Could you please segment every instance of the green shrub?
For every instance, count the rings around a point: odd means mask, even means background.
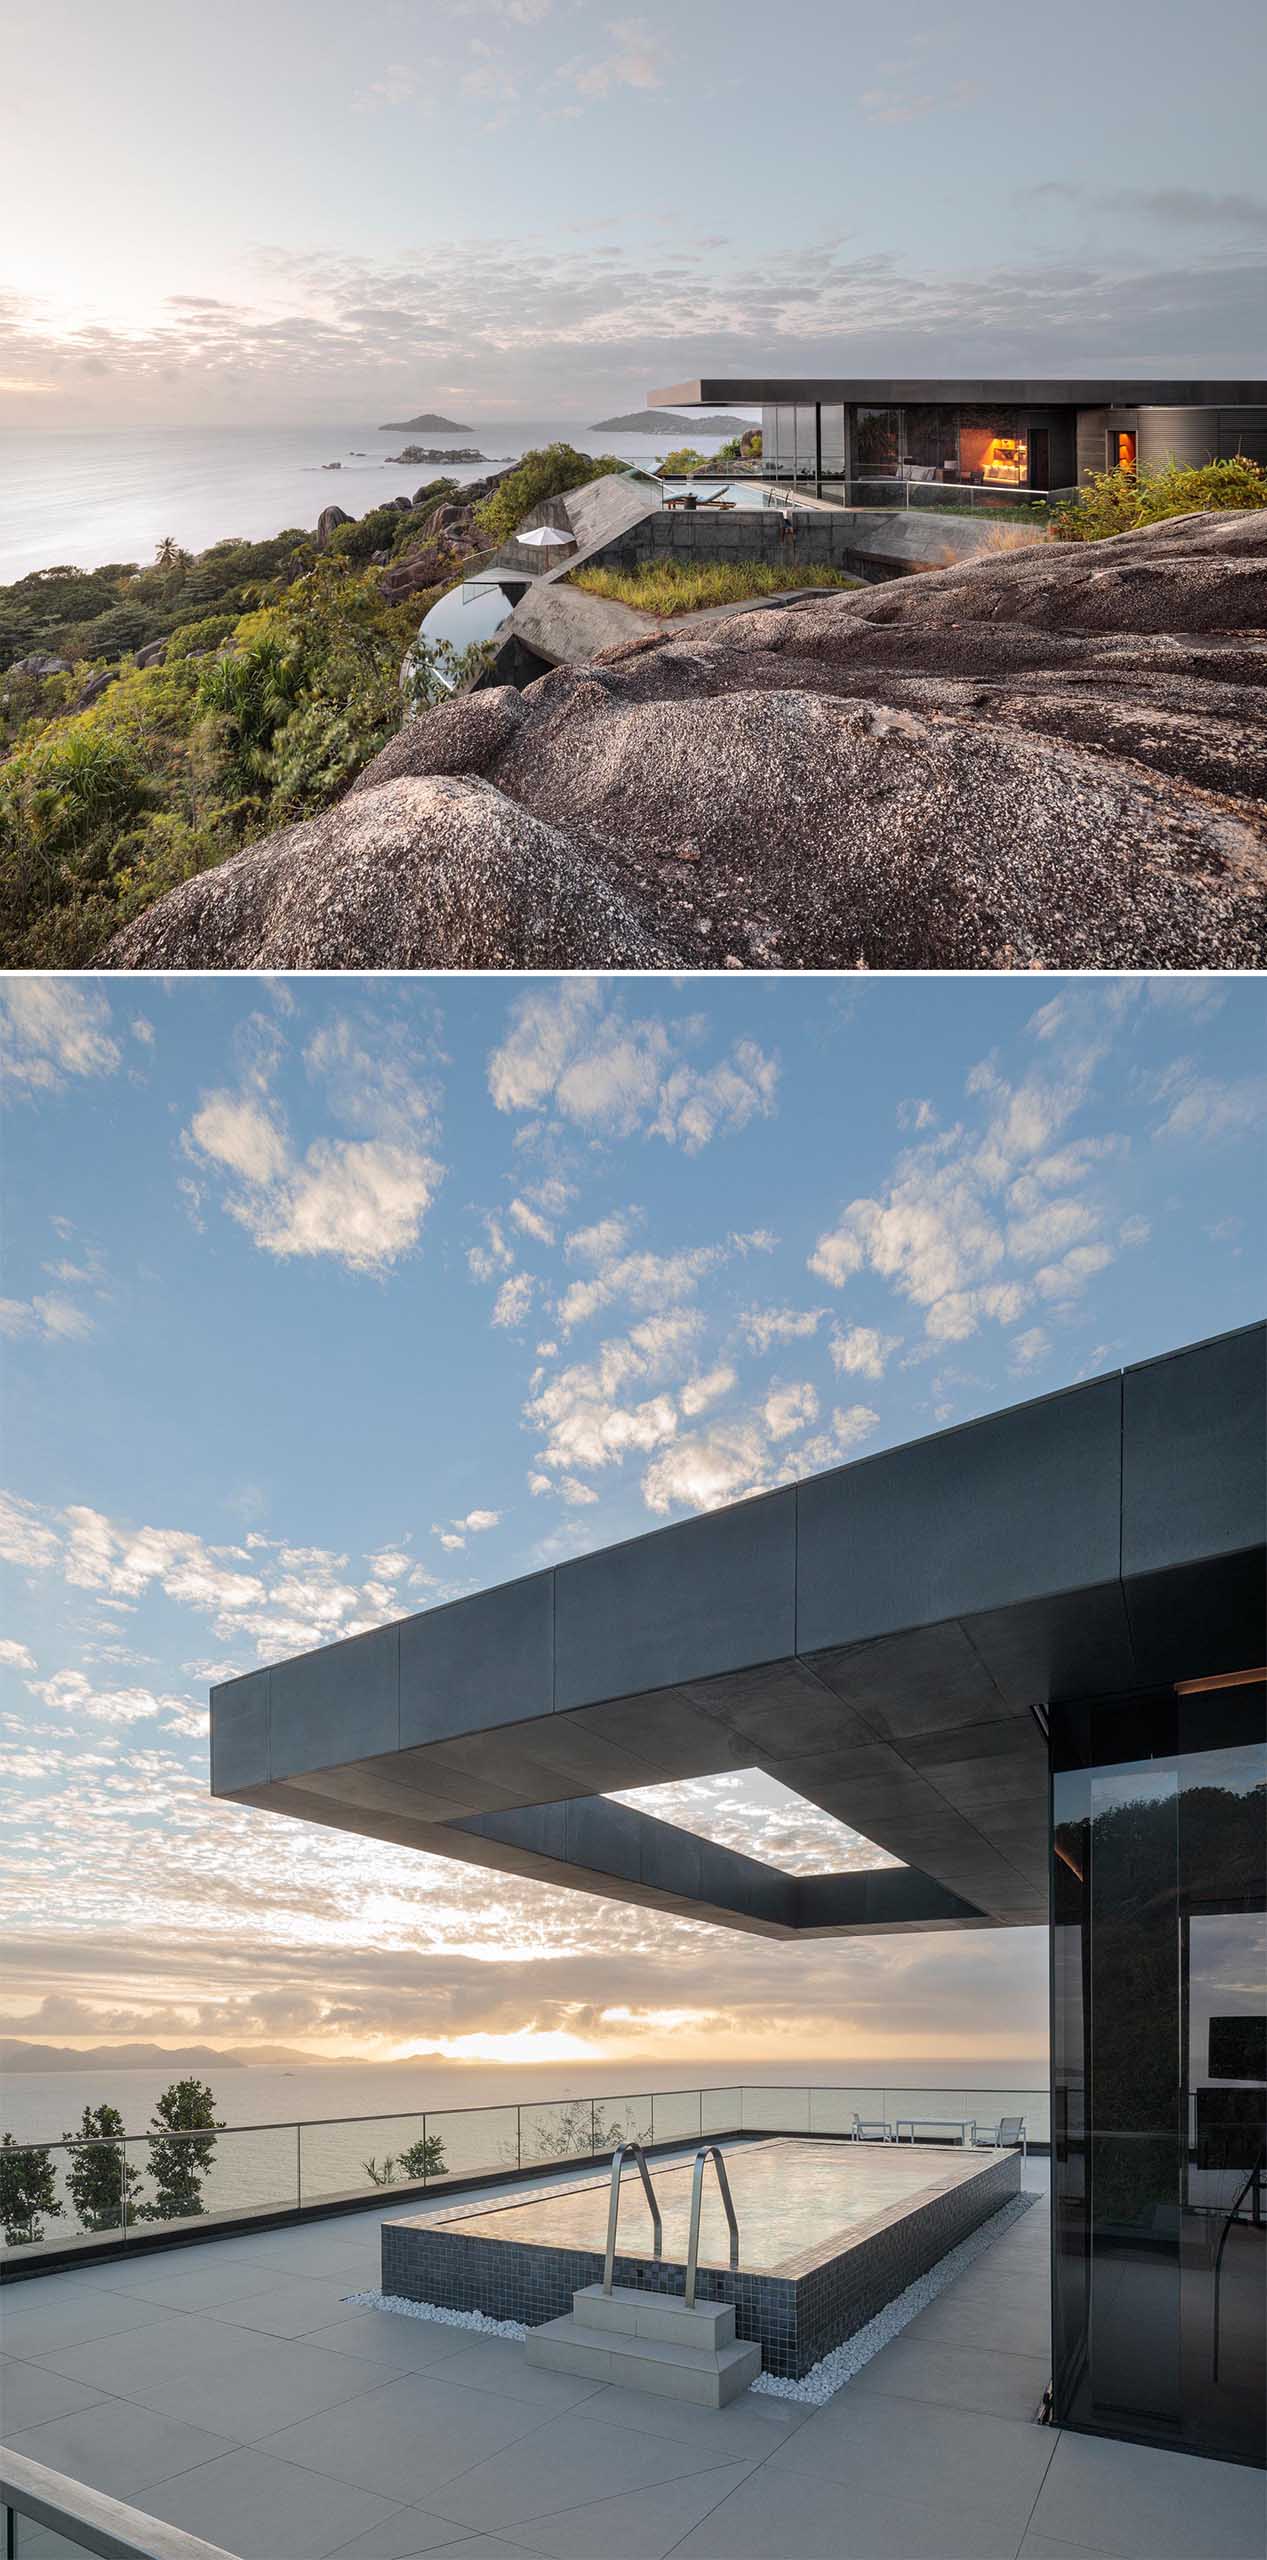
[[[117,2110],[106,2104],[95,2110],[85,2106],[77,2137],[68,2133],[63,2137],[70,2147],[67,2182],[78,2217],[85,2229],[101,2231],[118,2229],[135,2216],[140,2185],[138,2171],[128,2162],[123,2141],[124,2122]]]
[[[1198,512],[1267,507],[1267,473],[1260,464],[1240,455],[1197,466],[1182,466],[1172,459],[1160,466],[1142,468],[1135,473],[1117,470],[1093,475],[1072,501],[1056,511],[1051,524],[1051,537],[1059,541],[1095,541],[1170,518]]]
[[[547,500],[625,467],[617,457],[606,456],[597,458],[581,454],[563,441],[528,452],[518,466],[476,510],[476,523],[493,546],[508,540],[526,515]]]
[[[31,2245],[45,2237],[40,2215],[57,2212],[56,2177],[49,2149],[17,2145],[7,2130],[0,2141],[0,2223],[8,2246]]]
[[[855,588],[861,581],[833,568],[799,564],[791,557],[778,563],[654,560],[629,570],[596,567],[579,569],[568,583],[658,617],[688,613],[749,598],[809,588]]]
[[[216,2148],[216,2131],[223,2128],[223,2121],[214,2117],[214,2097],[209,2087],[193,2077],[174,2082],[157,2100],[152,2123],[165,2129],[153,2135],[149,2143],[149,2169],[155,2183],[155,2199],[141,2208],[141,2217],[153,2221],[194,2217],[203,2214],[202,2186]]]
[[[240,617],[230,611],[206,615],[192,621],[178,625],[169,637],[165,662],[170,665],[181,659],[210,652],[232,634]]]
[[[682,476],[707,469],[706,457],[693,448],[686,446],[673,451],[664,457],[658,467],[660,476]]]

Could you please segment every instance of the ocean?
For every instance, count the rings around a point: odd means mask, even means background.
[[[435,2064],[222,2067],[209,2075],[223,2124],[205,2174],[204,2205],[211,2214],[230,2215],[363,2196],[409,2182],[401,2157],[426,2134],[442,2146],[428,2173],[458,2178],[530,2167],[627,2138],[689,2142],[721,2130],[848,2132],[854,2113],[996,2120],[1004,2112],[1023,2112],[1034,2139],[1048,2135],[1045,2065],[1037,2061],[1010,2066],[960,2056],[954,2064],[888,2063],[882,2080],[847,2062],[725,2063],[711,2072],[700,2061],[554,2070]],[[20,2140],[59,2142],[81,2122],[83,2107],[111,2103],[125,2120],[128,2163],[138,2179],[129,2213],[143,2218],[154,2193],[151,2156],[144,2135],[155,2097],[180,2071],[116,2070],[97,2066],[40,2073],[7,2072],[0,2093],[0,2122]],[[68,2188],[69,2155],[59,2147],[51,2153],[57,2201],[44,2215],[32,2251],[53,2249],[76,2236],[81,2226]]]
[[[386,432],[376,424],[104,430],[0,428],[0,585],[57,564],[91,568],[117,561],[145,564],[168,535],[193,552],[231,536],[261,540],[289,526],[314,527],[323,507],[337,503],[353,516],[442,474],[464,483],[484,477],[491,463],[517,459],[529,449],[563,439],[585,453],[614,452],[627,461],[652,466],[675,441],[642,434],[602,435],[582,423],[557,419],[475,426],[460,435]],[[386,456],[408,445],[471,444],[489,459],[476,465],[388,464]],[[697,435],[685,418],[680,441],[711,455],[721,440]]]
[[[879,2065],[850,2059],[773,2062],[742,2060],[626,2063],[540,2067],[436,2062],[275,2066],[224,2066],[210,2074],[219,2114],[233,2127],[498,2107],[644,2092],[739,2086],[975,2089],[1047,2089],[1048,2061],[1041,2055],[1007,2062],[964,2056],[933,2062],[908,2057]],[[92,2067],[25,2073],[6,2068],[0,2087],[0,2126],[19,2140],[56,2140],[77,2122],[85,2105],[112,2104],[123,2117],[128,2133],[144,2133],[155,2098],[182,2071],[176,2062],[163,2070]]]

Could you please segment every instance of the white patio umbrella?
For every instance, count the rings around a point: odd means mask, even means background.
[[[544,525],[516,537],[522,545],[543,548],[572,545],[577,537],[548,525]]]

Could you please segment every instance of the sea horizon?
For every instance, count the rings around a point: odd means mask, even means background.
[[[614,2097],[737,2085],[843,2087],[872,2093],[884,2089],[1047,2093],[1048,2063],[1042,2054],[1006,2061],[967,2054],[934,2061],[908,2056],[878,2064],[849,2058],[780,2060],[730,2059],[710,2068],[705,2061],[571,2064],[471,2063],[434,2058],[388,2063],[302,2061],[284,2066],[224,2061],[222,2087],[211,2081],[218,2111],[228,2125],[262,2125],[540,2104],[581,2096]],[[26,2073],[6,2067],[0,2086],[0,2127],[22,2142],[59,2142],[87,2105],[117,2107],[129,2134],[143,2134],[159,2092],[185,2073],[175,2057],[169,2065],[118,2067],[96,2063]]]
[[[392,464],[387,458],[392,437],[442,447],[446,430],[388,430],[376,421],[328,420],[284,426],[218,424],[210,427],[41,428],[0,425],[0,585],[62,564],[89,570],[115,561],[146,564],[167,536],[194,552],[230,538],[264,540],[292,525],[313,528],[324,506],[340,504],[353,516],[442,475],[463,485],[543,444],[566,440],[585,454],[615,453],[624,461],[652,466],[671,446],[666,438],[643,432],[603,433],[580,419],[488,420],[454,431],[452,441],[474,443],[487,458],[476,464]],[[723,439],[695,433],[684,416],[683,437],[710,456]]]

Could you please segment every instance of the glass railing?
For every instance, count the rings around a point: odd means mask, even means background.
[[[694,2089],[575,2096],[556,2100],[147,2135],[5,2146],[0,2155],[0,2202],[6,2267],[91,2248],[140,2242],[162,2227],[173,2235],[227,2230],[257,2216],[399,2198],[490,2176],[514,2175],[602,2159],[622,2140],[663,2145],[740,2132],[848,2137],[856,2118],[891,2125],[975,2124],[982,2135],[1008,2116],[1024,2117],[1029,2144],[1047,2145],[1051,2133],[1047,2088],[922,2087],[915,2084],[781,2085],[756,2083]]]
[[[0,2445],[0,2530],[3,2534],[4,2560],[61,2560],[61,2555],[90,2553],[102,2560],[231,2560],[221,2546],[211,2544],[10,2449]]]

